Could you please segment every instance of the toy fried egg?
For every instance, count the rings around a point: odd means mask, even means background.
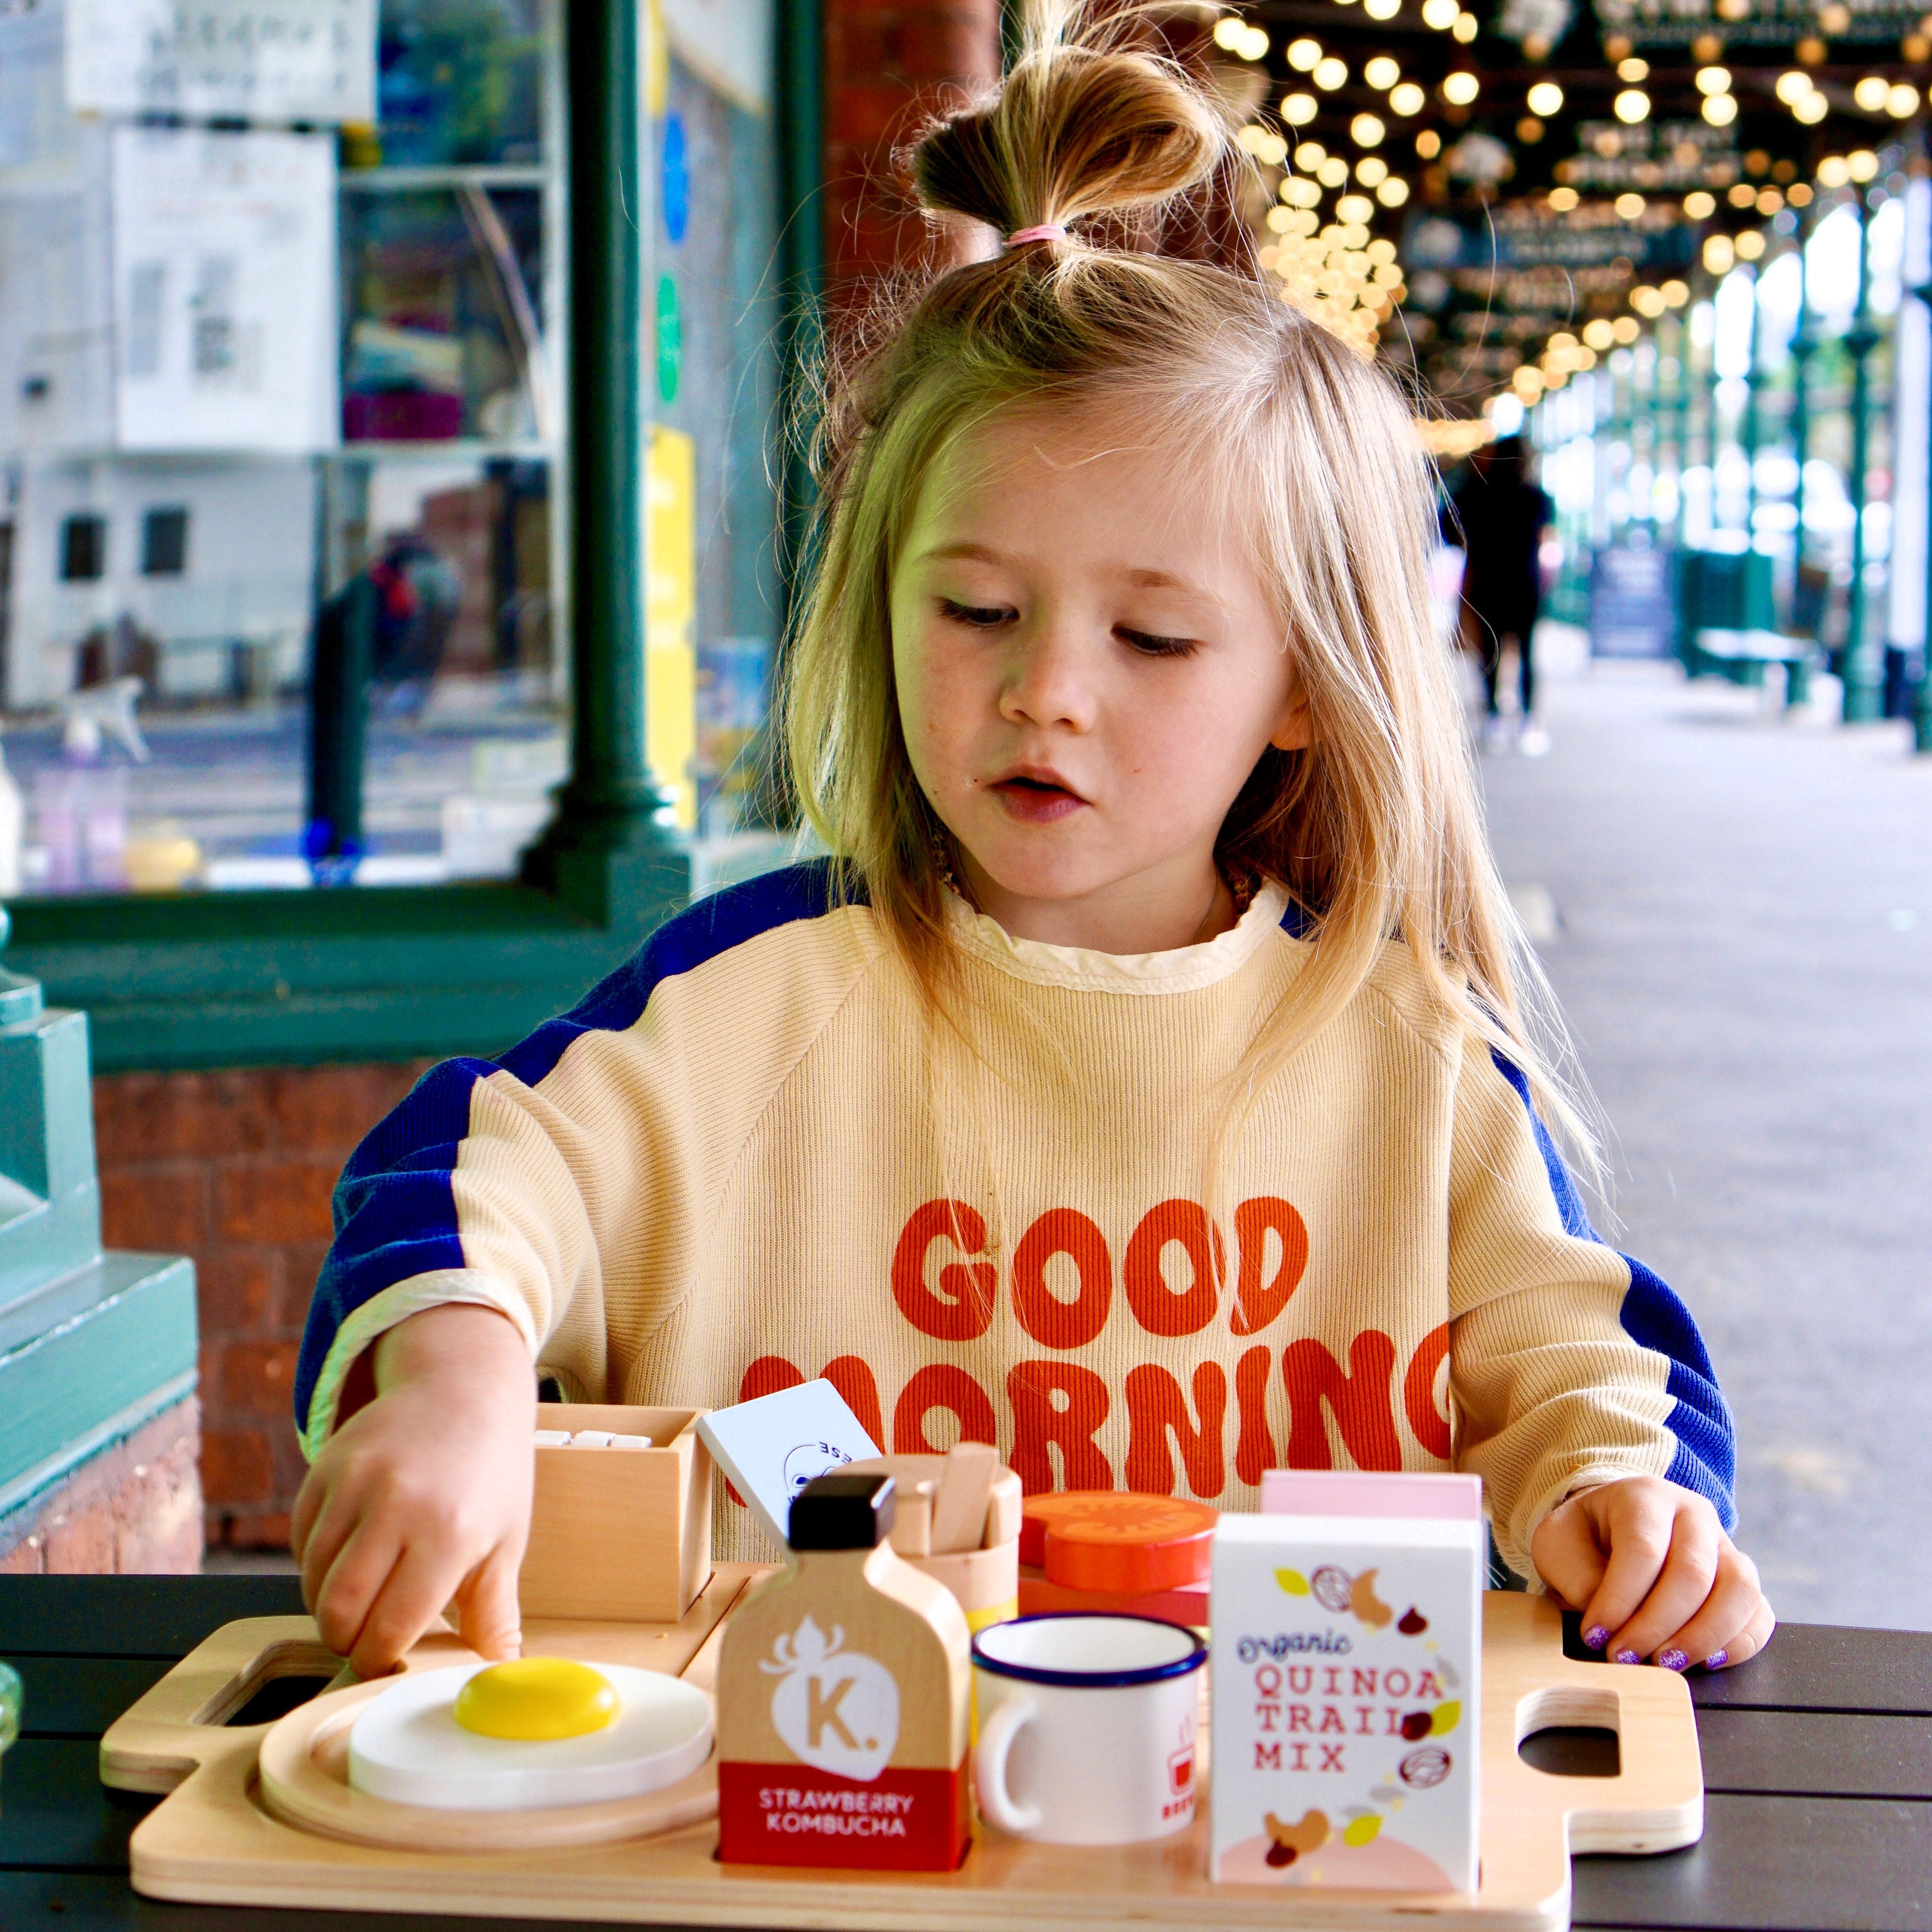
[[[349,1736],[349,1782],[352,1789],[396,1802],[439,1810],[508,1810],[592,1804],[640,1796],[674,1784],[704,1764],[712,1748],[711,1706],[703,1691],[658,1672],[556,1658],[526,1658],[501,1664],[459,1666],[404,1677],[386,1689],[357,1717]]]

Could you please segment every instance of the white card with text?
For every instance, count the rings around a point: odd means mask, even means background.
[[[856,1460],[879,1456],[883,1453],[830,1381],[821,1378],[746,1402],[710,1412],[698,1420],[698,1432],[724,1474],[781,1547],[787,1544],[790,1504],[808,1481]]]

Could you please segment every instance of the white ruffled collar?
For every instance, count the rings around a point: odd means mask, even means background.
[[[995,921],[949,890],[946,910],[952,934],[970,957],[1030,983],[1082,992],[1145,995],[1194,992],[1226,979],[1244,967],[1281,923],[1288,897],[1278,883],[1264,882],[1238,924],[1210,940],[1166,951],[1136,955],[1118,955],[1013,938]]]

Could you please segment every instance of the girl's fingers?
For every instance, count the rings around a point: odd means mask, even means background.
[[[1586,1645],[1612,1653],[1625,1646],[1622,1632],[1638,1613],[1664,1570],[1671,1551],[1674,1520],[1671,1510],[1630,1486],[1618,1484],[1589,1493],[1582,1500],[1595,1517],[1599,1538],[1610,1546],[1603,1578],[1583,1608],[1582,1628]]]
[[[328,1492],[326,1479],[319,1480],[313,1468],[306,1474],[297,1497],[290,1521],[290,1548],[298,1564],[304,1562],[308,1538],[327,1501]]]
[[[404,1547],[376,1590],[346,1657],[358,1676],[366,1682],[390,1673],[451,1598],[457,1583],[448,1556],[415,1542]]]
[[[359,1528],[360,1511],[344,1496],[339,1485],[328,1487],[315,1513],[301,1556],[303,1598],[312,1615],[321,1620],[321,1610],[331,1574],[346,1545]],[[340,1655],[340,1648],[332,1645]]]
[[[465,1643],[478,1654],[492,1660],[518,1657],[520,1649],[520,1611],[517,1593],[520,1558],[508,1544],[500,1544],[467,1579],[458,1593],[460,1634]]]
[[[1600,1585],[1605,1570],[1604,1558],[1590,1521],[1580,1506],[1568,1505],[1546,1520],[1534,1539],[1532,1554],[1537,1571],[1546,1588],[1567,1607],[1578,1608],[1588,1604]]]
[[[1775,1615],[1768,1603],[1760,1598],[1752,1618],[1742,1632],[1730,1640],[1721,1649],[1703,1659],[1704,1668],[1712,1670],[1727,1669],[1748,1660],[1766,1647],[1775,1627]]]
[[[1601,1620],[1613,1631],[1604,1648],[1612,1660],[1630,1664],[1648,1657],[1674,1632],[1689,1622],[1706,1600],[1717,1576],[1720,1534],[1713,1512],[1684,1507],[1666,1520],[1666,1541],[1660,1564],[1655,1553],[1655,1538],[1646,1522],[1636,1540],[1642,1566],[1658,1564],[1651,1574],[1655,1578],[1640,1604],[1619,1626],[1606,1615]],[[1606,1588],[1616,1576],[1625,1544],[1621,1531],[1615,1538]]]
[[[400,1540],[392,1527],[365,1516],[356,1522],[309,1600],[323,1641],[334,1654],[352,1660],[370,1610],[403,1551]]]
[[[1682,1671],[1732,1647],[1733,1640],[1742,1637],[1762,1600],[1755,1568],[1749,1560],[1726,1541],[1720,1550],[1717,1578],[1702,1604],[1686,1624],[1655,1647],[1653,1660],[1666,1668]]]

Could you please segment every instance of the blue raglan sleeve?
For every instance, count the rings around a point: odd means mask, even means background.
[[[1685,1304],[1652,1270],[1602,1241],[1518,1068],[1500,1053],[1485,1052],[1466,1068],[1459,1093],[1451,1209],[1451,1385],[1459,1406],[1458,1462],[1484,1475],[1500,1546],[1513,1569],[1532,1574],[1528,1545],[1542,1518],[1570,1492],[1637,1473],[1660,1475],[1708,1499],[1727,1531],[1735,1528],[1735,1429],[1706,1347]]]
[[[598,1249],[584,1195],[600,1171],[590,1124],[622,1107],[608,1081],[574,1081],[566,1094],[555,1072],[566,1050],[599,1028],[615,1034],[642,1008],[637,986],[646,964],[640,956],[614,974],[579,1006],[496,1060],[458,1059],[436,1066],[356,1149],[334,1190],[333,1239],[313,1297],[298,1359],[295,1398],[298,1429],[311,1456],[333,1427],[344,1379],[354,1360],[386,1330],[431,1306],[464,1302],[495,1309],[514,1323],[535,1359],[558,1324],[576,1311],[584,1325],[602,1328],[596,1312],[601,1285]]]
[[[458,1059],[436,1066],[357,1148],[341,1176],[334,1201],[334,1235],[310,1305],[294,1394],[298,1430],[311,1456],[332,1429],[348,1368],[380,1334],[424,1308],[458,1301],[496,1309],[517,1325],[532,1355],[593,1400],[608,1383],[612,1319],[630,1337],[649,1332],[689,1274],[689,1244],[709,1154],[727,1160],[769,1083],[839,994],[834,979],[801,970],[797,939],[838,904],[826,866],[797,866],[711,895],[680,913],[574,1008],[496,1060]],[[607,1260],[616,1256],[626,1269],[620,1306],[606,1309]],[[713,1070],[704,1105],[694,1105],[694,1066]],[[728,1068],[727,1098],[717,1091],[718,1069]]]

